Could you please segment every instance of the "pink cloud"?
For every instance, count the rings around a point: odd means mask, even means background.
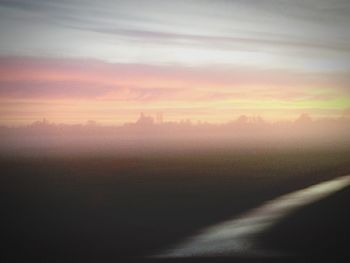
[[[306,74],[277,70],[262,70],[243,68],[191,68],[172,66],[162,66],[135,64],[114,64],[93,60],[54,58],[6,57],[0,57],[0,96],[10,98],[38,98],[57,99],[61,98],[82,99],[118,99],[146,101],[163,100],[219,100],[235,98],[293,100],[310,99],[326,100],[337,94],[350,94],[345,82],[350,78],[338,73],[322,74]],[[322,90],[322,87],[332,87],[334,92],[321,92],[317,96],[310,92],[311,88]]]

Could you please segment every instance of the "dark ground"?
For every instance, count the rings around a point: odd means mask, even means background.
[[[0,162],[1,176],[1,238],[1,262],[35,261],[52,262],[119,262],[123,260],[137,260],[167,248],[198,230],[236,215],[282,194],[329,179],[350,174],[350,150],[317,150],[305,149],[268,151],[260,149],[242,152],[234,151],[217,151],[168,156],[155,155],[146,157],[138,156],[114,157],[110,156],[36,157],[2,157]],[[273,228],[266,237],[261,238],[262,245],[297,255],[346,255],[349,250],[349,188],[327,199],[302,210]],[[198,262],[209,261],[213,259],[197,259]],[[256,259],[235,259],[239,261],[248,261]]]

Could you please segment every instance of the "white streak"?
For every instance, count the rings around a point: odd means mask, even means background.
[[[191,237],[183,243],[156,256],[157,257],[201,257],[205,256],[262,255],[269,255],[268,251],[264,251],[258,248],[254,242],[256,235],[260,233],[275,224],[284,217],[299,208],[317,201],[350,185],[350,174],[330,181],[325,182],[288,194],[282,196],[274,200],[267,202],[261,206],[250,211],[236,218],[232,219],[202,230],[198,235]]]

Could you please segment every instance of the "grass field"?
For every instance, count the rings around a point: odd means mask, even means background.
[[[2,231],[1,238],[4,244],[2,256],[13,261],[32,258],[44,260],[48,262],[84,261],[112,261],[122,258],[141,258],[155,253],[172,245],[202,228],[216,223],[236,215],[282,194],[326,180],[350,173],[350,149],[345,147],[321,148],[291,148],[285,149],[251,149],[243,151],[226,149],[169,154],[135,155],[115,156],[111,154],[96,156],[91,155],[20,157],[2,156],[0,161]],[[317,222],[323,222],[324,217],[317,213]],[[269,244],[278,239],[274,234],[275,239],[264,240]]]

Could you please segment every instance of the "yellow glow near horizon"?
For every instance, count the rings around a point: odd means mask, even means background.
[[[94,120],[102,124],[111,125],[134,121],[140,112],[152,115],[162,111],[167,121],[179,121],[183,119],[221,123],[231,121],[242,115],[260,116],[270,121],[289,120],[297,118],[301,113],[306,112],[317,118],[330,117],[335,118],[341,116],[343,111],[350,107],[350,94],[344,83],[344,73],[314,74],[297,74],[281,70],[266,70],[250,68],[189,68],[177,66],[161,66],[112,64],[99,61],[91,61],[48,59],[15,58],[11,60],[3,58],[0,62],[0,81],[3,88],[0,95],[1,125],[22,125],[44,118],[57,123],[83,123],[89,120]]]

